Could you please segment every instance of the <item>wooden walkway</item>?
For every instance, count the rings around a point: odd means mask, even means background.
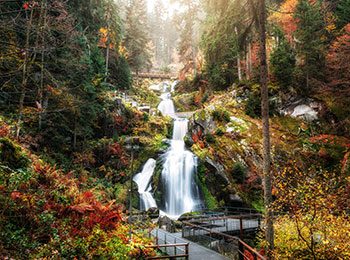
[[[137,74],[133,72],[132,75],[135,77],[143,78],[156,79],[160,79],[164,80],[168,79],[169,80],[178,78],[176,74],[156,73],[139,73]]]
[[[228,260],[230,259],[214,251],[188,240],[181,237],[183,233],[170,233],[164,230],[160,229],[155,229],[150,233],[158,239],[158,244],[170,244],[189,243],[189,259],[192,260]],[[165,248],[163,252],[173,256],[177,253],[181,253],[181,250],[185,250],[182,248]],[[177,252],[174,251],[177,250]]]

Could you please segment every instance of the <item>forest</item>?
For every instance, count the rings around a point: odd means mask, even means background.
[[[188,259],[206,259],[191,257],[191,246],[197,243],[216,251],[218,259],[350,259],[350,0],[68,0],[0,0],[0,259],[164,259],[173,253],[154,246],[165,222],[169,238],[182,233],[182,241],[190,241]],[[184,237],[186,224],[210,233],[210,241],[206,235]],[[252,233],[243,232],[242,218],[254,226]],[[238,214],[242,225],[229,233],[227,223],[239,223]],[[226,231],[219,229],[223,218]],[[228,236],[238,241],[236,246]]]

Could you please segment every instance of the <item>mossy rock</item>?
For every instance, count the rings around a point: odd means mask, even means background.
[[[29,166],[30,161],[29,159],[22,150],[20,146],[14,143],[14,142],[7,138],[1,138],[0,141],[0,163],[12,169],[23,169]]]

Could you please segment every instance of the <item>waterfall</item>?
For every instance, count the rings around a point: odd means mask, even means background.
[[[148,209],[153,207],[157,207],[157,205],[151,193],[152,189],[151,184],[151,179],[154,172],[154,170],[156,166],[156,162],[155,160],[151,158],[146,163],[143,168],[141,172],[134,176],[133,180],[137,183],[138,187],[138,191],[140,195],[140,209],[143,210],[148,210]]]
[[[188,120],[184,119],[176,118],[174,122],[174,127],[173,136],[171,142],[171,146],[169,150],[165,155],[165,160],[162,173],[162,180],[164,185],[165,197],[164,199],[165,203],[163,211],[165,214],[173,218],[177,218],[184,213],[198,209],[202,205],[200,198],[198,186],[195,182],[194,177],[196,170],[197,163],[196,158],[193,153],[185,149],[185,144],[183,139],[187,133],[188,127]]]
[[[164,161],[161,177],[163,188],[163,200],[164,204],[161,208],[163,213],[171,218],[177,219],[182,214],[193,211],[202,207],[203,203],[200,197],[199,189],[195,181],[195,177],[197,166],[197,159],[195,155],[185,148],[184,138],[188,131],[188,119],[178,118],[175,114],[175,108],[170,93],[166,92],[161,95],[162,100],[157,109],[164,115],[172,116],[174,121],[173,134],[169,150],[163,155]],[[142,172],[138,174],[134,177],[134,181],[138,184],[138,190],[140,194],[141,206],[141,210],[146,210],[152,207],[158,207],[151,193],[152,189],[150,182],[155,168],[156,161],[153,159],[149,159],[143,168]]]
[[[173,101],[172,101],[170,93],[163,93],[161,96],[162,101],[160,103],[158,106],[158,110],[162,113],[163,116],[169,115],[170,116],[174,116],[175,112],[175,109]]]

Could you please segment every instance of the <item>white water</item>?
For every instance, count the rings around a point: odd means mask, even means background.
[[[140,195],[140,209],[143,210],[148,210],[148,209],[153,207],[157,207],[157,205],[151,193],[152,191],[151,183],[150,182],[156,166],[156,162],[155,160],[151,158],[146,163],[143,168],[141,172],[134,176],[133,180],[137,183],[138,187],[138,191]]]
[[[160,103],[158,106],[158,110],[162,113],[163,116],[169,115],[170,116],[174,116],[175,112],[175,108],[172,100],[171,97],[170,93],[163,93],[161,96],[162,101]]]
[[[195,182],[194,177],[197,165],[196,158],[193,153],[185,149],[185,144],[183,139],[187,133],[188,127],[188,119],[181,119],[177,118],[174,122],[174,127],[173,136],[170,149],[165,155],[165,161],[163,166],[162,177],[164,188],[165,197],[164,199],[165,203],[163,211],[165,214],[172,218],[177,218],[184,213],[193,211],[198,208],[201,204],[198,187]]]
[[[176,219],[184,213],[194,211],[202,206],[199,190],[194,178],[196,173],[197,159],[190,151],[186,150],[184,139],[188,131],[188,120],[176,117],[175,112],[175,108],[170,93],[166,92],[161,95],[162,100],[157,108],[162,114],[171,116],[174,120],[173,134],[170,148],[164,156],[164,161],[162,173],[162,180],[164,199],[163,197],[164,205],[160,211],[161,215],[166,215],[171,218]],[[150,183],[156,164],[155,160],[149,159],[141,172],[134,177],[134,181],[138,184],[141,202],[141,210],[146,210],[152,207],[158,207],[151,193],[152,189]]]

